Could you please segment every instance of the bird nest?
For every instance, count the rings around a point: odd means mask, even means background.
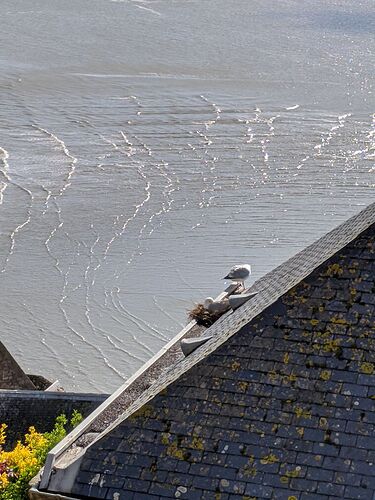
[[[197,324],[207,327],[211,326],[223,313],[221,312],[213,312],[209,311],[201,304],[196,304],[188,313],[188,318],[191,320],[195,320]]]

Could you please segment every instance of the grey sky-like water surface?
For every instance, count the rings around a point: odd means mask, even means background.
[[[234,263],[252,263],[253,281],[374,200],[375,170],[374,72],[373,1],[245,0],[1,0],[2,27],[0,38],[0,337],[27,371],[59,380],[67,390],[112,391],[186,324],[186,312],[194,302],[219,293],[225,285],[221,278]]]

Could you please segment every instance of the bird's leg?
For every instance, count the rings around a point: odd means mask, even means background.
[[[236,279],[236,284],[237,282],[238,287],[235,292],[236,293],[241,293],[243,288],[243,281],[239,279],[237,281]]]

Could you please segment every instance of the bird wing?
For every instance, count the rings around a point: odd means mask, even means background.
[[[229,272],[227,276],[226,275],[224,279],[244,279],[248,277],[249,275],[249,270],[246,268],[242,266],[234,266]]]

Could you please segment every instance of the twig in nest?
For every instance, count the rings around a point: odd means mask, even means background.
[[[211,326],[223,313],[216,313],[211,312],[204,308],[203,304],[196,304],[193,309],[188,312],[188,316],[190,320],[195,320],[199,326],[200,325],[207,327]]]

